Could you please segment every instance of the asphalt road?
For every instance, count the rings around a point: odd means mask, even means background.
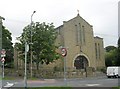
[[[67,79],[66,81],[62,79],[48,79],[32,80],[28,80],[27,83],[27,87],[53,87],[57,86],[68,87],[115,87],[119,85],[120,79],[110,78],[108,80],[108,78],[104,76],[102,77],[89,78],[77,79],[79,78],[75,79]],[[26,86],[24,84],[24,80],[15,80],[9,81],[11,80],[6,80],[2,83],[5,84],[2,86],[6,87],[5,89],[8,87],[22,87]]]

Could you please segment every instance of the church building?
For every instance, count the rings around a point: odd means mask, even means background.
[[[67,50],[67,54],[65,58],[66,58],[66,67],[72,69],[84,69],[88,67],[91,67],[95,69],[101,68],[105,67],[104,48],[103,43],[103,38],[98,37],[94,37],[93,26],[91,25],[86,21],[78,14],[77,16],[67,21],[63,21],[63,25],[60,26],[56,28],[56,30],[58,34],[56,42],[56,45],[61,47],[65,47]]]
[[[55,44],[57,46],[60,48],[61,47],[65,47],[67,50],[67,54],[65,58],[66,60],[66,67],[68,71],[68,69],[79,70],[83,70],[90,67],[90,68],[94,68],[96,71],[96,69],[100,69],[105,67],[104,49],[103,42],[103,38],[98,37],[94,37],[93,26],[91,25],[86,21],[78,14],[77,16],[67,21],[63,21],[63,25],[60,26],[55,29],[57,32],[58,33],[57,38]],[[18,58],[19,54],[16,47],[14,47],[14,62],[15,68],[20,69],[24,68],[24,61]],[[64,64],[63,60],[59,59],[54,62],[49,64],[50,65],[43,65],[44,67],[53,68],[57,66],[61,68],[65,65]],[[40,68],[42,68],[41,66]]]

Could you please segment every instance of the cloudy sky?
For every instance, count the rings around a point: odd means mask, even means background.
[[[66,21],[73,18],[78,14],[77,10],[79,10],[79,14],[88,22],[92,25],[93,25],[94,34],[96,37],[96,35],[101,37],[104,38],[104,44],[105,46],[112,45],[117,45],[118,33],[118,1],[120,0],[1,0],[0,5],[0,16],[4,17],[5,19],[3,22],[4,26],[8,28],[12,35],[14,44],[16,40],[16,37],[20,36],[21,33],[23,28],[30,23],[31,14],[32,14],[35,9],[36,12],[33,17],[33,21],[35,22],[37,21],[41,22],[45,22],[49,23],[53,22],[55,26],[56,27],[63,24],[63,21]]]

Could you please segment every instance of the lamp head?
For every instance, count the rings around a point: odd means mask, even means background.
[[[33,13],[36,13],[36,11],[33,11]]]
[[[0,19],[5,20],[5,18],[0,16]]]

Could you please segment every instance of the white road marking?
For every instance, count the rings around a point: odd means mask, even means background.
[[[10,87],[14,85],[14,83],[11,83],[7,82],[7,84],[3,87]]]
[[[86,84],[86,86],[99,86],[101,84]]]

